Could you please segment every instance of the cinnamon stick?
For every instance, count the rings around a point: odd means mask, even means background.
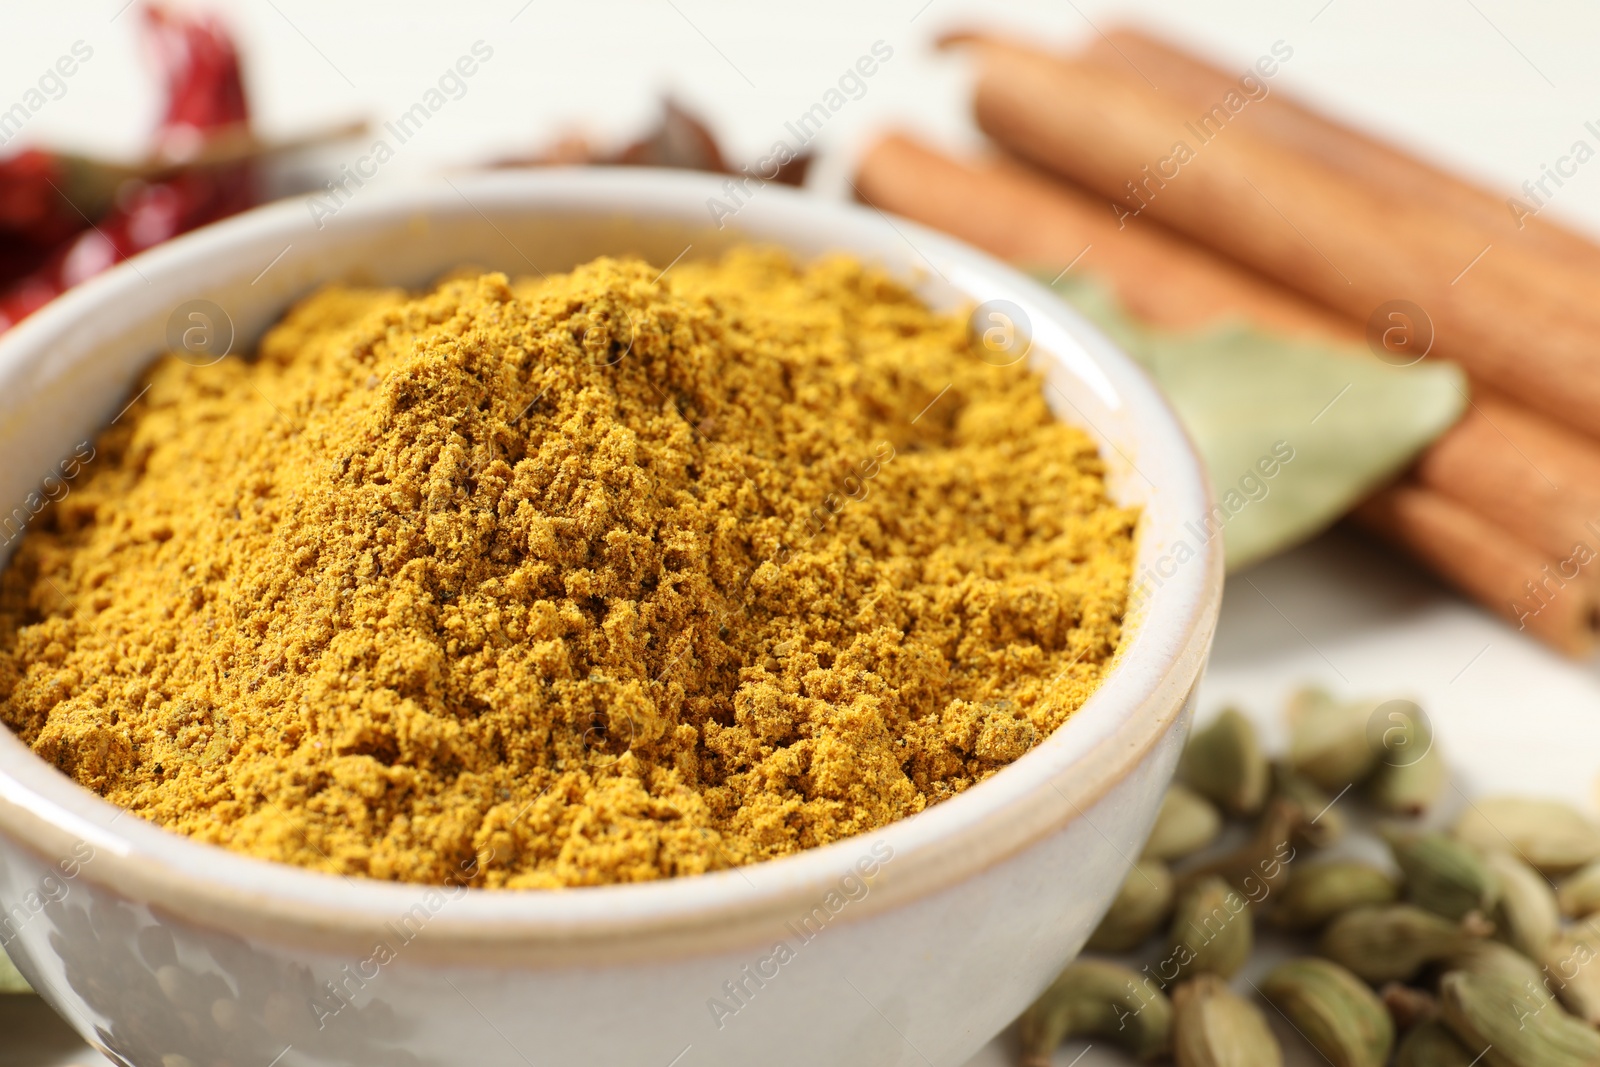
[[[1526,210],[1513,211],[1510,200],[1333,119],[1296,100],[1250,71],[1267,95],[1253,100],[1229,120],[1257,136],[1267,138],[1384,196],[1434,206],[1507,240],[1587,270],[1600,271],[1600,247],[1577,233],[1528,212],[1536,208],[1535,196],[1517,189],[1514,196]],[[1203,114],[1240,88],[1241,72],[1231,73],[1138,28],[1122,26],[1092,39],[1081,55],[1082,59],[1127,76],[1151,80],[1162,94],[1182,103],[1194,115]]]
[[[1493,392],[1476,389],[1472,407],[1457,426],[1431,446],[1416,465],[1415,476],[1420,485],[1450,497],[1559,561],[1600,550],[1600,448],[1594,441],[1545,420]],[[1584,580],[1600,583],[1600,567],[1583,567]]]
[[[1159,220],[1365,324],[1394,299],[1420,304],[1433,325],[1433,353],[1459,361],[1471,372],[1527,404],[1589,433],[1600,433],[1600,374],[1593,373],[1600,348],[1600,312],[1592,306],[1593,280],[1588,271],[1555,268],[1549,259],[1514,247],[1497,247],[1485,230],[1440,208],[1386,197],[1285,147],[1236,128],[1215,137],[1194,126],[1189,110],[1144,84],[1086,61],[1056,58],[1021,46],[982,41],[976,110],[980,127],[1005,147],[1113,199],[1122,225]]]
[[[1549,422],[1479,384],[1474,386],[1474,405],[1464,420],[1423,456],[1415,472],[1418,483],[1454,499],[1557,560],[1566,560],[1600,543],[1600,444]],[[1600,246],[1543,218],[1518,217],[1493,193],[1332,120],[1274,90],[1236,115],[1240,128],[1265,136],[1383,196],[1433,203],[1505,241],[1519,241],[1542,254],[1589,271],[1600,265]],[[1160,91],[1199,113],[1239,87],[1239,75],[1231,74],[1136,28],[1115,28],[1091,42],[1082,57],[1109,69],[1154,81]],[[1586,570],[1585,580],[1600,581]]]
[[[906,135],[890,134],[873,144],[859,162],[855,182],[865,199],[878,207],[935,227],[1010,261],[1031,266],[1068,265],[1074,273],[1095,275],[1112,286],[1123,305],[1140,320],[1171,329],[1191,329],[1224,319],[1239,318],[1286,333],[1359,341],[1361,331],[1344,319],[1287,290],[1272,285],[1173,232],[1157,227],[1119,229],[1104,200],[1004,159],[962,162],[925,147]]]
[[[1435,491],[1413,484],[1400,484],[1376,493],[1353,512],[1356,522],[1406,550],[1413,558],[1515,625],[1572,656],[1591,654],[1600,626],[1600,604],[1592,583],[1573,580],[1560,568],[1469,509]],[[1577,575],[1576,565],[1567,569]]]

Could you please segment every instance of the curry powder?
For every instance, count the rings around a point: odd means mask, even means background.
[[[428,293],[334,286],[302,300],[264,337],[255,356],[198,368],[167,355],[147,373],[148,390],[102,437],[69,494],[39,515],[0,582],[0,716],[41,756],[105,798],[159,825],[251,855],[341,874],[428,883],[555,887],[656,879],[752,863],[875,829],[961,792],[1019,757],[1079,708],[1107,671],[1122,636],[1137,513],[1110,502],[1094,441],[1051,415],[1038,374],[977,359],[960,315],[932,313],[901,285],[844,257],[800,268],[775,252],[747,251],[661,273],[641,261],[600,259],[564,275],[509,283],[503,275],[453,276]]]

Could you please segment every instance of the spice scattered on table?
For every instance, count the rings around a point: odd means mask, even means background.
[[[197,367],[166,357],[126,415],[98,439],[70,494],[39,517],[0,582],[0,716],[43,757],[114,802],[175,831],[275,860],[380,879],[546,887],[651,879],[752,863],[876,828],[961,792],[1027,752],[1078,708],[1107,671],[1121,637],[1138,514],[1109,501],[1094,441],[1053,417],[1032,370],[992,366],[969,350],[963,315],[932,313],[899,285],[845,258],[798,269],[778,254],[746,251],[715,264],[599,260],[569,274],[509,284],[501,275],[458,277],[425,294],[332,287],[306,299],[263,339],[258,356]]]
[[[1416,773],[1403,806],[1390,805],[1385,780],[1444,764],[1424,714],[1408,701],[1342,700],[1314,687],[1295,694],[1288,703],[1289,754],[1275,762],[1264,752],[1250,719],[1227,710],[1193,736],[1149,841],[1088,947],[1120,958],[1083,957],[1070,965],[1018,1023],[1022,1065],[1048,1067],[1055,1048],[1070,1037],[1109,1042],[1150,1063],[1174,1059],[1180,1067],[1269,1067],[1283,1062],[1281,1039],[1305,1043],[1335,1067],[1577,1067],[1600,1062],[1600,826],[1560,801],[1512,797],[1474,797],[1447,831],[1425,818],[1445,791],[1446,777],[1430,768]],[[1301,955],[1230,982],[1252,950],[1257,924],[1293,938]],[[1244,845],[1218,856],[1213,826],[1227,812],[1256,824]],[[1360,846],[1371,835],[1387,842],[1389,863],[1312,855],[1330,845]],[[1354,830],[1346,806],[1380,818],[1377,836]],[[1272,787],[1256,787],[1270,762]]]
[[[768,157],[764,166],[736,169],[728,161],[714,133],[704,119],[670,96],[663,101],[657,125],[638,138],[618,148],[603,147],[590,133],[571,132],[539,151],[498,161],[496,167],[572,165],[643,166],[694,170],[750,178],[752,169],[756,180],[796,186],[802,185],[814,156],[808,151],[792,151],[785,146]]]

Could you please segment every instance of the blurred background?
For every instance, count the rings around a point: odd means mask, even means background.
[[[385,180],[528,153],[575,127],[622,143],[640,134],[655,118],[660,96],[670,92],[713,123],[730,159],[753,160],[879,39],[896,51],[864,96],[833,117],[820,141],[815,187],[825,195],[843,195],[854,155],[885,126],[907,126],[950,148],[972,148],[982,142],[971,119],[971,68],[961,57],[937,54],[932,41],[949,30],[974,28],[1012,35],[1040,46],[1074,47],[1117,25],[1136,22],[1240,70],[1281,38],[1295,47],[1277,82],[1319,108],[1508,192],[1535,174],[1594,117],[1600,74],[1591,62],[1600,9],[1571,0],[1520,6],[1505,0],[1387,4],[1363,0],[1183,3],[1088,0],[986,4],[953,0],[753,5],[687,0],[567,5],[537,1],[331,4],[292,0],[213,0],[171,7],[221,14],[240,44],[254,121],[264,137],[288,137],[342,118],[388,120],[413,104],[439,73],[480,38],[496,50],[467,92],[385,169]],[[69,6],[11,5],[0,42],[8,105],[79,38],[96,50],[66,94],[33,117],[20,141],[133,158],[143,153],[162,101],[140,42],[137,5],[123,12],[126,0],[86,0]],[[1599,172],[1572,179],[1550,211],[1583,227],[1600,228]]]
[[[981,31],[1055,54],[1117,47],[1118,31],[1134,25],[1231,73],[1287,48],[1269,88],[1503,197],[1538,195],[1538,218],[1600,236],[1600,168],[1566,163],[1561,181],[1537,184],[1580,140],[1600,148],[1599,7],[1569,0],[1522,6],[1507,0],[1180,2],[1085,0],[983,4],[959,0],[829,1],[780,6],[685,0],[569,4],[535,1],[337,4],[292,0],[211,0],[169,9],[213,16],[238,49],[255,151],[309,139],[317,144],[261,162],[254,199],[314,193],[386,136],[396,149],[371,182],[402,182],[506,161],[569,160],[617,156],[696,166],[720,157],[734,167],[767,158],[777,140],[798,144],[790,128],[868,54],[877,62],[808,142],[804,186],[813,196],[858,198],[864,159],[890,130],[954,158],[988,158],[994,150],[972,116],[980,61],[972,48],[938,49],[935,42],[954,31]],[[1593,611],[1577,611],[1568,630],[1553,637],[1518,628],[1499,593],[1473,581],[1502,563],[1481,544],[1523,513],[1451,530],[1453,538],[1374,537],[1337,517],[1373,485],[1343,486],[1295,530],[1249,528],[1261,547],[1230,574],[1217,647],[1203,693],[1202,714],[1232,702],[1260,723],[1272,748],[1283,740],[1279,709],[1290,690],[1310,680],[1346,695],[1405,695],[1427,708],[1450,763],[1452,790],[1545,793],[1595,808],[1600,730],[1600,681],[1591,654]],[[34,148],[133,167],[149,161],[155,128],[171,111],[142,0],[82,0],[71,5],[10,5],[0,19],[0,160]],[[97,1063],[30,998],[0,999],[0,1064]],[[1440,427],[1400,435],[1373,470],[1391,478]],[[382,131],[443,84],[444,102],[402,143]],[[1073,266],[1070,247],[1051,260],[1024,263],[1047,280]],[[1344,432],[1382,438],[1396,427],[1357,422]],[[919,183],[898,178],[901,202],[917,203]],[[1531,469],[1558,496],[1579,491]],[[440,83],[469,54],[474,73]],[[67,55],[74,73],[40,81]],[[1093,1048],[1083,1066],[1122,1060]],[[1536,338],[1542,321],[1533,313],[1520,327]],[[998,1046],[976,1063],[1010,1062]],[[1083,1046],[1069,1046],[1056,1062],[1075,1062]],[[661,124],[667,99],[684,113]],[[1554,558],[1542,547],[1517,559]],[[363,121],[370,132],[337,137]]]

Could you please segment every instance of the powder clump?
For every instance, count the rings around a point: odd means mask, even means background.
[[[382,880],[553,888],[663,878],[770,859],[882,826],[959,793],[1023,754],[1074,712],[1105,675],[1122,635],[1137,513],[1110,502],[1094,442],[1050,414],[1037,374],[974,357],[960,316],[932,313],[900,286],[844,257],[800,269],[776,253],[743,250],[715,263],[680,263],[664,276],[641,261],[601,259],[563,275],[509,283],[503,275],[456,276],[426,294],[332,286],[302,301],[262,339],[257,356],[198,368],[167,356],[147,374],[148,391],[100,439],[68,495],[39,515],[0,582],[0,715],[36,752],[105,798],[167,828],[259,857]]]

